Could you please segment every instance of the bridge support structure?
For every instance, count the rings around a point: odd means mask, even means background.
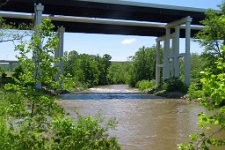
[[[59,58],[63,57],[64,51],[64,35],[65,29],[62,25],[61,27],[58,27],[58,36],[59,40],[57,49],[55,51],[55,58]],[[56,76],[56,80],[59,80],[59,76],[64,73],[64,64],[63,60],[59,60],[61,61],[55,63],[55,66],[59,67],[59,72]],[[60,83],[59,88],[61,91],[62,89],[62,83]]]
[[[64,53],[63,49],[64,45],[64,36],[65,28],[61,26],[62,27],[58,27],[58,37],[59,39],[58,46],[55,51],[55,58],[58,58],[63,57],[63,53]],[[35,26],[37,26],[41,24],[42,20],[42,14],[44,10],[44,6],[43,5],[39,3],[38,5],[34,4],[34,8],[35,16],[34,15],[35,22]],[[59,72],[56,76],[56,80],[60,80],[59,79],[60,74],[63,74],[63,60],[59,60],[61,61],[55,63],[54,65],[58,67],[59,67]],[[41,74],[41,70],[38,67],[38,59],[37,55],[39,54],[33,54],[36,69],[34,70],[38,69],[37,74],[39,75]],[[39,89],[43,88],[42,87],[41,81],[36,83],[36,88]],[[61,83],[60,82],[59,89],[62,89]],[[34,34],[38,34],[38,30],[34,31],[37,32]]]
[[[44,6],[43,5],[39,3],[38,5],[34,4],[34,10],[35,14],[34,18],[35,24],[35,34],[39,34],[38,31],[39,33],[37,26],[41,24],[42,20],[42,14],[44,10]],[[39,60],[38,56],[40,52],[35,52],[37,53],[33,53],[33,58],[35,62],[35,72],[36,76],[40,76],[41,74],[41,69],[39,67]],[[42,83],[41,82],[37,82],[36,84],[36,88],[39,89],[43,88],[42,87]]]
[[[180,57],[184,57],[185,66],[184,69],[185,77],[185,81],[184,81],[187,86],[190,84],[190,46],[191,30],[191,26],[192,18],[188,16],[188,17],[169,23],[165,26],[166,28],[166,35],[161,37],[158,37],[156,40],[156,86],[159,86],[161,77],[160,76],[160,68],[163,68],[163,80],[169,79],[171,77],[179,77],[180,73],[180,60],[179,62]],[[185,25],[185,53],[180,53],[179,46],[180,33],[180,29],[182,25]],[[163,57],[163,61],[161,64],[160,59],[160,50],[161,46],[160,42],[164,41]],[[171,29],[176,30],[171,34]],[[172,41],[172,46],[171,43],[171,39]]]

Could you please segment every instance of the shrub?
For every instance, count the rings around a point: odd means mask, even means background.
[[[2,72],[1,76],[3,79],[7,77],[7,74],[4,72]]]
[[[166,79],[162,86],[165,91],[166,89],[166,92],[185,92],[183,93],[187,92],[187,88],[185,84],[178,78],[172,77],[173,78]]]
[[[106,150],[117,150],[121,149],[117,141],[117,138],[113,137],[109,137],[107,131],[108,131],[108,127],[112,127],[115,125],[108,125],[110,124],[105,125],[104,129],[101,125],[103,122],[102,118],[89,116],[85,117],[78,115],[78,119],[75,123],[69,118],[65,118],[61,119],[61,118],[53,120],[53,126],[56,135],[53,137],[54,143],[52,146],[53,149],[65,150],[74,149],[88,149],[97,150],[101,149]]]
[[[32,127],[32,120],[24,120],[22,124],[17,124],[19,128],[18,129],[14,128],[8,124],[6,120],[1,116],[0,119],[0,150],[6,150],[10,149],[19,150],[23,149],[24,150],[35,149],[40,150],[44,149],[61,150],[81,149],[102,150],[120,150],[121,148],[118,142],[116,137],[109,137],[108,133],[108,129],[114,127],[114,123],[110,124],[108,123],[103,125],[103,119],[99,117],[95,117],[89,116],[86,117],[78,115],[78,119],[74,122],[72,119],[64,117],[60,118],[55,118],[50,124],[51,128],[46,128],[46,130],[38,130]]]
[[[139,88],[139,90],[143,91],[147,91],[148,89],[153,88],[155,84],[154,83],[153,81],[143,80],[139,81],[136,85],[137,88]]]
[[[36,28],[38,34],[33,35],[28,46],[23,43],[16,46],[16,48],[20,53],[18,59],[22,68],[22,72],[17,71],[17,79],[15,76],[15,82],[10,84],[5,84],[5,94],[2,96],[0,92],[0,150],[38,150],[49,149],[54,150],[61,149],[65,150],[76,149],[91,149],[96,150],[115,149],[120,149],[119,145],[115,137],[109,137],[107,132],[109,126],[106,125],[102,127],[100,121],[94,117],[78,117],[78,120],[74,122],[70,119],[66,119],[63,108],[55,102],[56,97],[46,92],[52,89],[57,89],[62,81],[63,80],[63,84],[72,83],[70,77],[67,78],[62,75],[60,77],[61,81],[55,81],[54,75],[58,73],[58,68],[51,64],[62,59],[56,59],[52,57],[54,51],[57,45],[58,40],[56,34],[50,30],[54,28],[49,19],[45,19],[40,26]],[[32,59],[27,57],[27,53],[32,52],[38,57],[38,67],[35,67],[36,63]],[[43,88],[38,88],[34,85],[38,82],[42,82]],[[38,69],[42,70],[40,74],[38,74]]]
[[[188,89],[187,98],[190,100],[197,99],[202,97],[204,93],[203,92],[201,89],[201,87],[195,83],[194,83],[190,84],[190,85]]]

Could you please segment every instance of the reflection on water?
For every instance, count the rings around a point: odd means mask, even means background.
[[[105,117],[108,118],[116,117],[118,122],[117,130],[110,133],[112,135],[117,135],[121,144],[123,149],[128,150],[171,150],[176,149],[178,143],[188,141],[188,135],[192,132],[198,130],[197,121],[198,123],[197,114],[200,112],[205,110],[202,107],[190,104],[185,104],[179,100],[163,99],[149,95],[137,93],[139,92],[134,89],[128,89],[128,87],[123,85],[116,85],[112,86],[93,88],[87,91],[81,93],[64,95],[63,98],[64,100],[60,102],[66,109],[66,111],[70,113],[72,117],[75,116],[74,108],[78,107],[80,113],[86,115],[88,114],[95,115],[100,109]]]

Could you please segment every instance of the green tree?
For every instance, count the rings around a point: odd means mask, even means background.
[[[54,76],[58,70],[56,67],[52,67],[52,63],[56,61],[52,55],[57,45],[58,41],[57,37],[55,33],[51,31],[54,27],[49,20],[44,20],[42,24],[35,29],[38,34],[33,34],[29,46],[22,43],[16,46],[16,50],[18,50],[21,56],[18,56],[19,64],[23,71],[18,75],[18,78],[15,78],[15,84],[6,84],[5,89],[9,91],[15,91],[9,94],[3,98],[9,102],[9,106],[7,110],[8,114],[5,119],[11,124],[8,128],[6,123],[2,125],[7,127],[5,132],[9,132],[8,135],[11,143],[5,143],[2,148],[9,149],[17,147],[19,149],[43,149],[48,140],[45,138],[47,131],[50,127],[49,117],[57,116],[61,111],[63,115],[62,109],[54,102],[54,97],[47,94],[46,91],[50,91],[52,89],[58,89],[59,82],[54,80]],[[35,63],[32,58],[28,58],[27,53],[32,52],[39,58],[37,61],[38,67],[35,67]],[[35,85],[38,81],[45,85],[45,88],[41,89],[37,89]],[[37,75],[38,69],[42,69],[42,73],[38,77]]]
[[[130,77],[129,71],[131,62],[112,62],[110,68],[109,67],[108,79],[111,84],[121,84],[128,83],[128,81]]]
[[[178,145],[178,149],[182,150],[186,150],[201,149],[207,150],[212,147],[225,146],[225,137],[219,138],[218,139],[217,134],[225,131],[225,79],[224,81],[225,75],[225,63],[224,59],[225,49],[224,43],[225,37],[225,30],[224,26],[225,22],[225,4],[220,5],[221,11],[208,10],[206,13],[206,20],[202,21],[205,26],[203,30],[196,36],[200,39],[201,45],[206,47],[205,52],[207,55],[206,59],[208,62],[206,69],[202,72],[202,76],[201,80],[203,93],[202,97],[200,99],[201,104],[208,109],[211,113],[203,113],[203,112],[199,114],[199,124],[202,129],[202,133],[195,133],[190,135],[191,142],[187,144],[182,144]]]
[[[203,56],[196,53],[192,53],[191,56],[191,82],[200,82],[200,78],[201,78],[200,72],[203,70],[206,64],[206,60],[203,57]]]
[[[121,149],[115,137],[109,137],[107,133],[109,127],[111,127],[111,124],[101,125],[101,121],[97,118],[91,117],[84,117],[78,116],[78,120],[75,122],[69,118],[64,116],[64,111],[55,101],[56,97],[48,93],[53,89],[57,89],[60,81],[55,81],[55,75],[58,71],[58,68],[52,65],[55,62],[60,60],[59,58],[55,59],[53,55],[55,49],[58,44],[58,39],[56,35],[52,30],[54,28],[49,19],[45,19],[36,29],[28,45],[22,43],[16,46],[16,48],[20,54],[18,58],[22,71],[15,80],[15,84],[8,84],[4,87],[8,92],[0,98],[0,149],[5,150],[12,149],[19,150],[38,149],[36,150],[49,149],[88,149]],[[37,58],[35,63],[32,59],[27,56],[28,52],[33,52]],[[36,88],[35,83],[40,82],[44,85],[42,89]],[[64,78],[61,75],[60,79],[64,79],[64,83],[68,83],[68,78]],[[39,68],[42,72],[37,76]],[[35,67],[36,63],[39,66]]]
[[[206,18],[201,22],[204,26],[203,30],[202,30],[197,34],[196,39],[205,49],[203,53],[203,57],[205,57],[207,61],[205,62],[207,62],[206,66],[210,66],[209,65],[215,68],[215,72],[216,70],[216,64],[213,62],[217,61],[217,59],[218,57],[223,58],[225,58],[225,56],[224,52],[221,48],[222,45],[225,44],[225,28],[224,23],[225,7],[223,3],[221,6],[220,4],[220,11],[216,11],[211,9],[209,9],[205,12],[206,16]]]
[[[83,53],[80,57],[81,59],[80,64],[80,68],[82,69],[84,77],[84,83],[87,83],[89,88],[90,87],[91,87],[98,84],[99,80],[99,74],[98,65],[96,61],[95,62],[95,57],[90,55],[84,54]]]
[[[74,80],[78,83],[79,82],[90,87],[97,85],[104,85],[109,83],[108,78],[109,68],[111,64],[110,59],[111,61],[111,56],[107,54],[106,54],[102,57],[101,57],[98,55],[79,54],[75,51],[72,51],[68,53],[65,53],[66,58],[65,60],[65,64],[64,69],[65,67],[65,73],[69,73],[73,76]]]
[[[135,86],[138,81],[145,80],[151,80],[155,78],[155,46],[149,48],[144,47],[140,48],[135,54],[132,59],[133,61],[133,65],[131,73],[130,81],[129,82],[131,86]]]
[[[102,57],[98,57],[97,62],[98,60],[98,68],[100,72],[99,77],[99,83],[97,84],[104,85],[105,85],[109,83],[108,79],[107,76],[108,78],[109,68],[111,64],[111,61],[110,61],[112,57],[110,55],[106,54],[101,58]]]
[[[217,135],[220,132],[224,132],[225,130],[225,80],[224,82],[225,74],[225,63],[221,58],[216,61],[217,69],[222,73],[215,74],[214,72],[214,68],[209,68],[202,72],[203,76],[201,80],[202,84],[202,89],[204,93],[203,97],[201,99],[200,97],[201,104],[205,107],[210,111],[213,111],[209,114],[203,113],[203,112],[199,114],[199,124],[202,129],[202,133],[195,133],[190,135],[191,141],[189,144],[181,144],[177,147],[181,150],[203,149],[206,150],[210,148],[210,146],[225,146],[225,141],[224,136],[222,140],[222,138],[218,138]],[[218,127],[219,129],[215,131],[212,130],[211,127]],[[225,46],[223,46],[222,50],[225,51]]]

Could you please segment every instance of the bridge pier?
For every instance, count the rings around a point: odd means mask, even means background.
[[[166,36],[164,41],[164,45],[163,58],[163,80],[164,80],[168,79],[170,75],[169,74],[169,69],[170,71],[169,66],[169,58],[170,42],[170,28],[166,28]]]
[[[179,59],[179,47],[180,43],[179,45],[180,41],[179,43],[180,33],[180,27],[175,27],[175,31],[174,44],[174,61],[173,59],[174,65],[174,77],[179,77],[180,75],[180,67],[179,62],[180,64]]]
[[[158,88],[160,81],[160,71],[161,73],[160,69],[161,71],[160,64],[160,51],[161,45],[160,44],[160,40],[156,40],[157,44],[156,45],[156,85]]]
[[[57,49],[55,51],[55,58],[59,58],[63,57],[64,51],[64,35],[65,29],[62,25],[61,27],[58,27],[58,36],[59,40]],[[59,80],[59,76],[64,73],[64,68],[63,70],[64,64],[63,60],[59,60],[61,61],[55,63],[55,66],[59,67],[59,72],[56,76],[56,80]],[[61,91],[62,87],[62,83],[60,83],[59,88]]]
[[[191,26],[192,18],[190,17],[188,17],[186,21],[185,37],[185,84],[188,85],[190,84],[190,44],[191,30]]]
[[[58,36],[59,40],[57,49],[55,51],[55,57],[58,58],[63,57],[63,53],[64,53],[63,49],[64,45],[64,36],[65,28],[61,26],[61,27],[58,28]],[[34,4],[35,20],[35,27],[41,24],[42,20],[42,14],[44,10],[44,6],[43,5],[39,3],[38,5]],[[60,74],[63,74],[63,60],[59,60],[61,61],[55,63],[55,66],[59,67],[59,73],[55,76],[56,80],[60,80],[59,79]],[[40,75],[41,75],[41,71],[38,66],[38,56],[39,52],[36,53],[38,54],[33,54],[36,69],[34,70],[38,69],[37,74]],[[36,88],[39,89],[43,88],[42,87],[41,81],[36,83]],[[62,89],[62,83],[60,83],[59,88],[60,89]],[[38,34],[38,29],[36,29],[35,34]]]
[[[185,64],[184,71],[185,78],[184,83],[188,86],[190,83],[190,46],[191,30],[191,26],[192,18],[188,16],[188,17],[175,21],[166,25],[166,35],[161,37],[156,38],[157,45],[156,43],[156,86],[159,86],[160,80],[160,67],[164,68],[163,69],[163,80],[169,79],[171,77],[179,77],[180,75],[180,63],[179,61],[180,57],[184,57]],[[185,53],[181,54],[180,53],[179,48],[180,30],[180,26],[182,25],[185,24]],[[160,47],[160,41],[164,41],[163,60],[163,64],[160,64],[160,59],[159,55]],[[175,33],[171,34],[171,29],[175,29]],[[170,47],[170,39],[172,39],[172,47]]]
[[[37,28],[37,26],[41,24],[42,20],[42,14],[44,10],[44,6],[43,5],[39,3],[38,5],[34,4],[34,10],[35,14],[34,18],[35,22],[35,34],[40,34],[37,32],[39,32]],[[41,74],[41,69],[39,67],[39,57],[38,59],[39,52],[36,53],[38,54],[33,53],[33,57],[35,62],[35,71],[38,71],[36,72],[34,73],[38,75],[36,76],[40,76]],[[39,89],[43,88],[42,87],[42,83],[41,82],[37,82],[36,84],[36,88]]]

